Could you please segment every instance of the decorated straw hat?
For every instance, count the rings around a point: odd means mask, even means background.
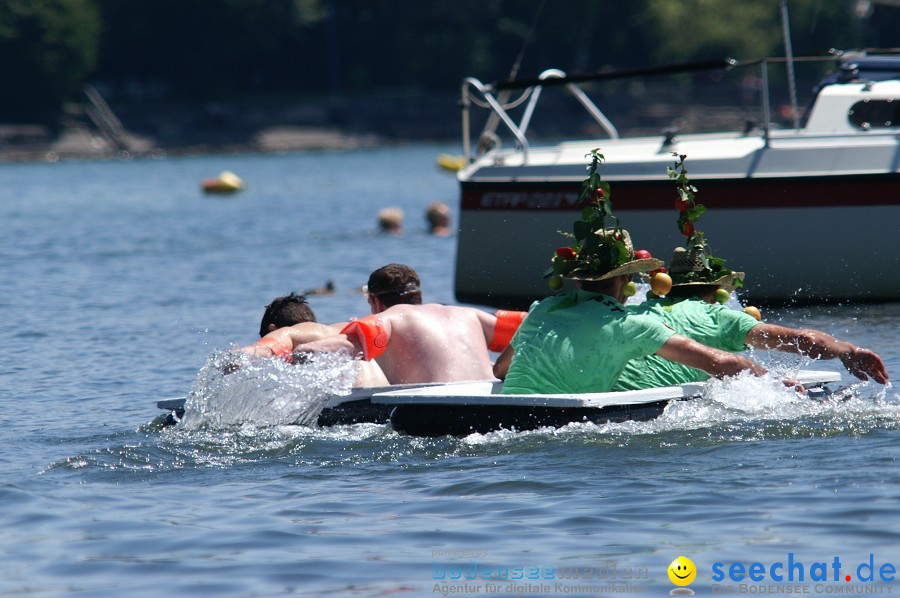
[[[723,259],[710,256],[702,247],[694,246],[689,250],[683,247],[676,247],[668,268],[668,272],[672,278],[674,287],[694,285],[717,285],[730,292],[737,286],[740,286],[744,278],[744,272],[733,272],[725,267]]]
[[[582,281],[600,281],[626,274],[651,271],[664,265],[659,259],[636,259],[629,233],[620,227],[618,218],[614,216],[610,199],[611,190],[608,183],[602,181],[598,169],[605,157],[596,149],[590,152],[591,159],[588,178],[583,182],[579,202],[583,207],[581,214],[582,218],[574,223],[573,234],[561,233],[572,239],[572,246],[557,248],[550,267],[544,274],[544,278],[550,278],[550,288],[557,290],[561,287],[563,278]],[[606,227],[606,218],[613,220],[614,227]]]
[[[617,229],[609,228],[593,233],[600,239],[600,243],[592,244],[585,243],[580,253],[572,260],[574,267],[568,272],[560,274],[565,278],[583,281],[597,281],[609,279],[617,276],[651,271],[663,265],[663,261],[653,258],[635,259],[630,234],[624,229]]]

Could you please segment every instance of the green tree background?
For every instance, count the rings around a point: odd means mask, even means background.
[[[54,119],[63,100],[71,97],[79,91],[83,82],[96,70],[101,22],[96,3],[89,0],[0,0],[0,121],[30,118],[45,121]]]
[[[238,97],[283,95],[315,96],[376,93],[384,89],[455,93],[462,78],[472,75],[488,81],[506,78],[527,41],[519,76],[533,76],[550,66],[576,72],[726,57],[747,58],[783,54],[778,0],[737,1],[733,0],[568,0],[556,3],[533,0],[0,0],[0,122],[53,121],[65,101],[77,98],[84,83],[96,83],[113,95],[131,95],[170,100],[225,100]],[[851,0],[789,0],[795,53],[820,53],[830,48],[896,45],[900,27],[900,8]]]

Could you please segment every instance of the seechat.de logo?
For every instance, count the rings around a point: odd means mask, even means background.
[[[695,593],[689,588],[685,587],[694,581],[697,571],[696,567],[692,561],[684,556],[679,556],[668,565],[667,572],[672,583],[679,587],[671,590],[669,594],[676,595],[692,595]]]

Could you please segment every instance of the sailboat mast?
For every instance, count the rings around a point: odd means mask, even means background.
[[[792,123],[795,130],[799,130],[799,119],[797,98],[791,39],[787,4],[787,0],[781,0],[780,5],[787,69],[789,93],[791,107]]]

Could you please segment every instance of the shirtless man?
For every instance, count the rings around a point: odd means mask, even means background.
[[[400,264],[390,264],[373,272],[368,279],[367,296],[373,314],[354,321],[344,328],[342,335],[296,346],[296,351],[331,351],[345,349],[368,360],[375,359],[391,384],[404,384],[493,379],[490,350],[499,351],[505,347],[523,316],[524,312],[503,312],[493,315],[475,308],[422,303],[419,277],[411,267]]]
[[[347,323],[341,322],[330,325],[318,323],[304,296],[293,293],[279,297],[266,306],[260,325],[260,341],[253,345],[243,347],[237,350],[251,356],[266,358],[278,356],[286,360],[292,360],[292,348],[297,345],[317,341],[338,335]],[[376,362],[360,362],[353,387],[388,386],[387,379]]]

